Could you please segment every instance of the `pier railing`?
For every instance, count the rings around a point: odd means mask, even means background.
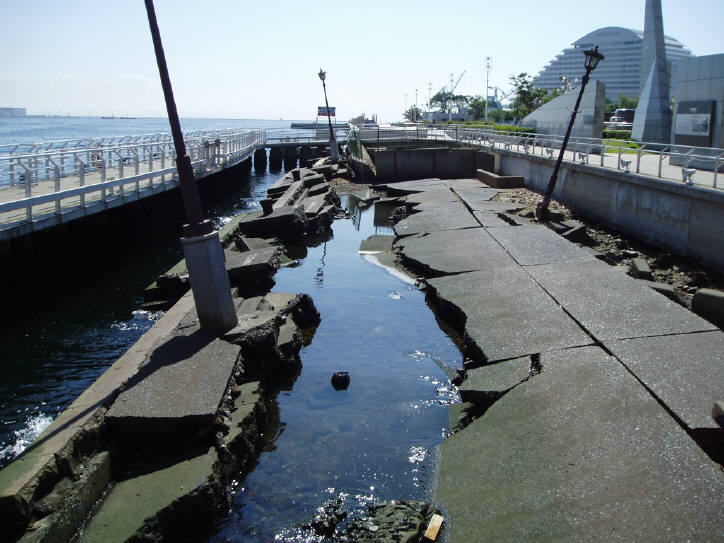
[[[83,210],[89,205],[114,205],[177,186],[174,145],[170,134],[77,140],[0,147],[0,224],[3,228],[30,223],[40,218],[53,218],[59,222],[61,214],[75,208]],[[185,133],[186,147],[197,176],[204,176],[244,160],[267,141],[265,130],[220,130]]]
[[[571,137],[564,158],[568,162],[578,162],[626,172],[632,172],[668,180],[719,188],[719,174],[724,168],[724,149],[594,138]],[[382,147],[393,142],[444,142],[464,144],[489,149],[500,149],[545,157],[555,161],[564,138],[560,136],[529,133],[512,133],[483,128],[473,128],[457,125],[424,126],[354,129],[355,137],[370,147]]]

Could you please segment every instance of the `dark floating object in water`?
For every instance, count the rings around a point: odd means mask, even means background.
[[[339,371],[334,373],[331,380],[332,384],[336,390],[342,390],[347,389],[350,382],[350,377],[348,371]]]

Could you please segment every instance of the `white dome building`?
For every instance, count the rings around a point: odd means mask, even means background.
[[[548,64],[533,80],[534,86],[551,91],[561,86],[561,76],[567,76],[570,81],[580,80],[585,72],[583,51],[599,45],[599,52],[606,57],[591,75],[592,80],[598,80],[606,85],[606,97],[614,101],[621,94],[631,97],[638,96],[641,88],[641,63],[643,39],[643,32],[619,27],[604,27],[589,33],[573,43],[573,47],[566,49]],[[677,59],[691,56],[691,52],[677,40],[669,36],[665,36],[666,55],[672,69],[670,81],[672,85],[675,79]],[[674,95],[671,87],[670,96]]]

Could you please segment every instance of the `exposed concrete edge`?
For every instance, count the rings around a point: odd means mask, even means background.
[[[523,176],[506,176],[500,175],[481,169],[477,169],[477,178],[484,183],[493,188],[520,188],[524,186],[524,180]]]

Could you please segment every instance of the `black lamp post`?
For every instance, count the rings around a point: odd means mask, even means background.
[[[212,223],[204,218],[190,158],[187,153],[180,124],[153,4],[153,0],[145,0],[146,8],[171,130],[176,152],[176,161],[186,215],[188,223],[183,226],[182,242],[200,326],[205,329],[215,331],[225,331],[237,324],[237,318],[218,232],[213,229]]]
[[[326,111],[328,119],[329,124],[330,138],[330,153],[333,161],[336,162],[339,160],[339,155],[332,125],[330,112],[327,97],[325,80],[326,78],[326,73],[320,68],[318,75],[321,81],[322,81],[325,99]]]
[[[590,74],[605,57],[598,52],[598,45],[591,50],[584,51],[585,57],[585,66],[586,72],[583,77],[580,91],[561,147],[557,161],[552,174],[543,200],[536,208],[536,217],[540,220],[545,220],[548,216],[548,206],[554,190],[566,147],[569,140],[585,87],[589,80]]]

